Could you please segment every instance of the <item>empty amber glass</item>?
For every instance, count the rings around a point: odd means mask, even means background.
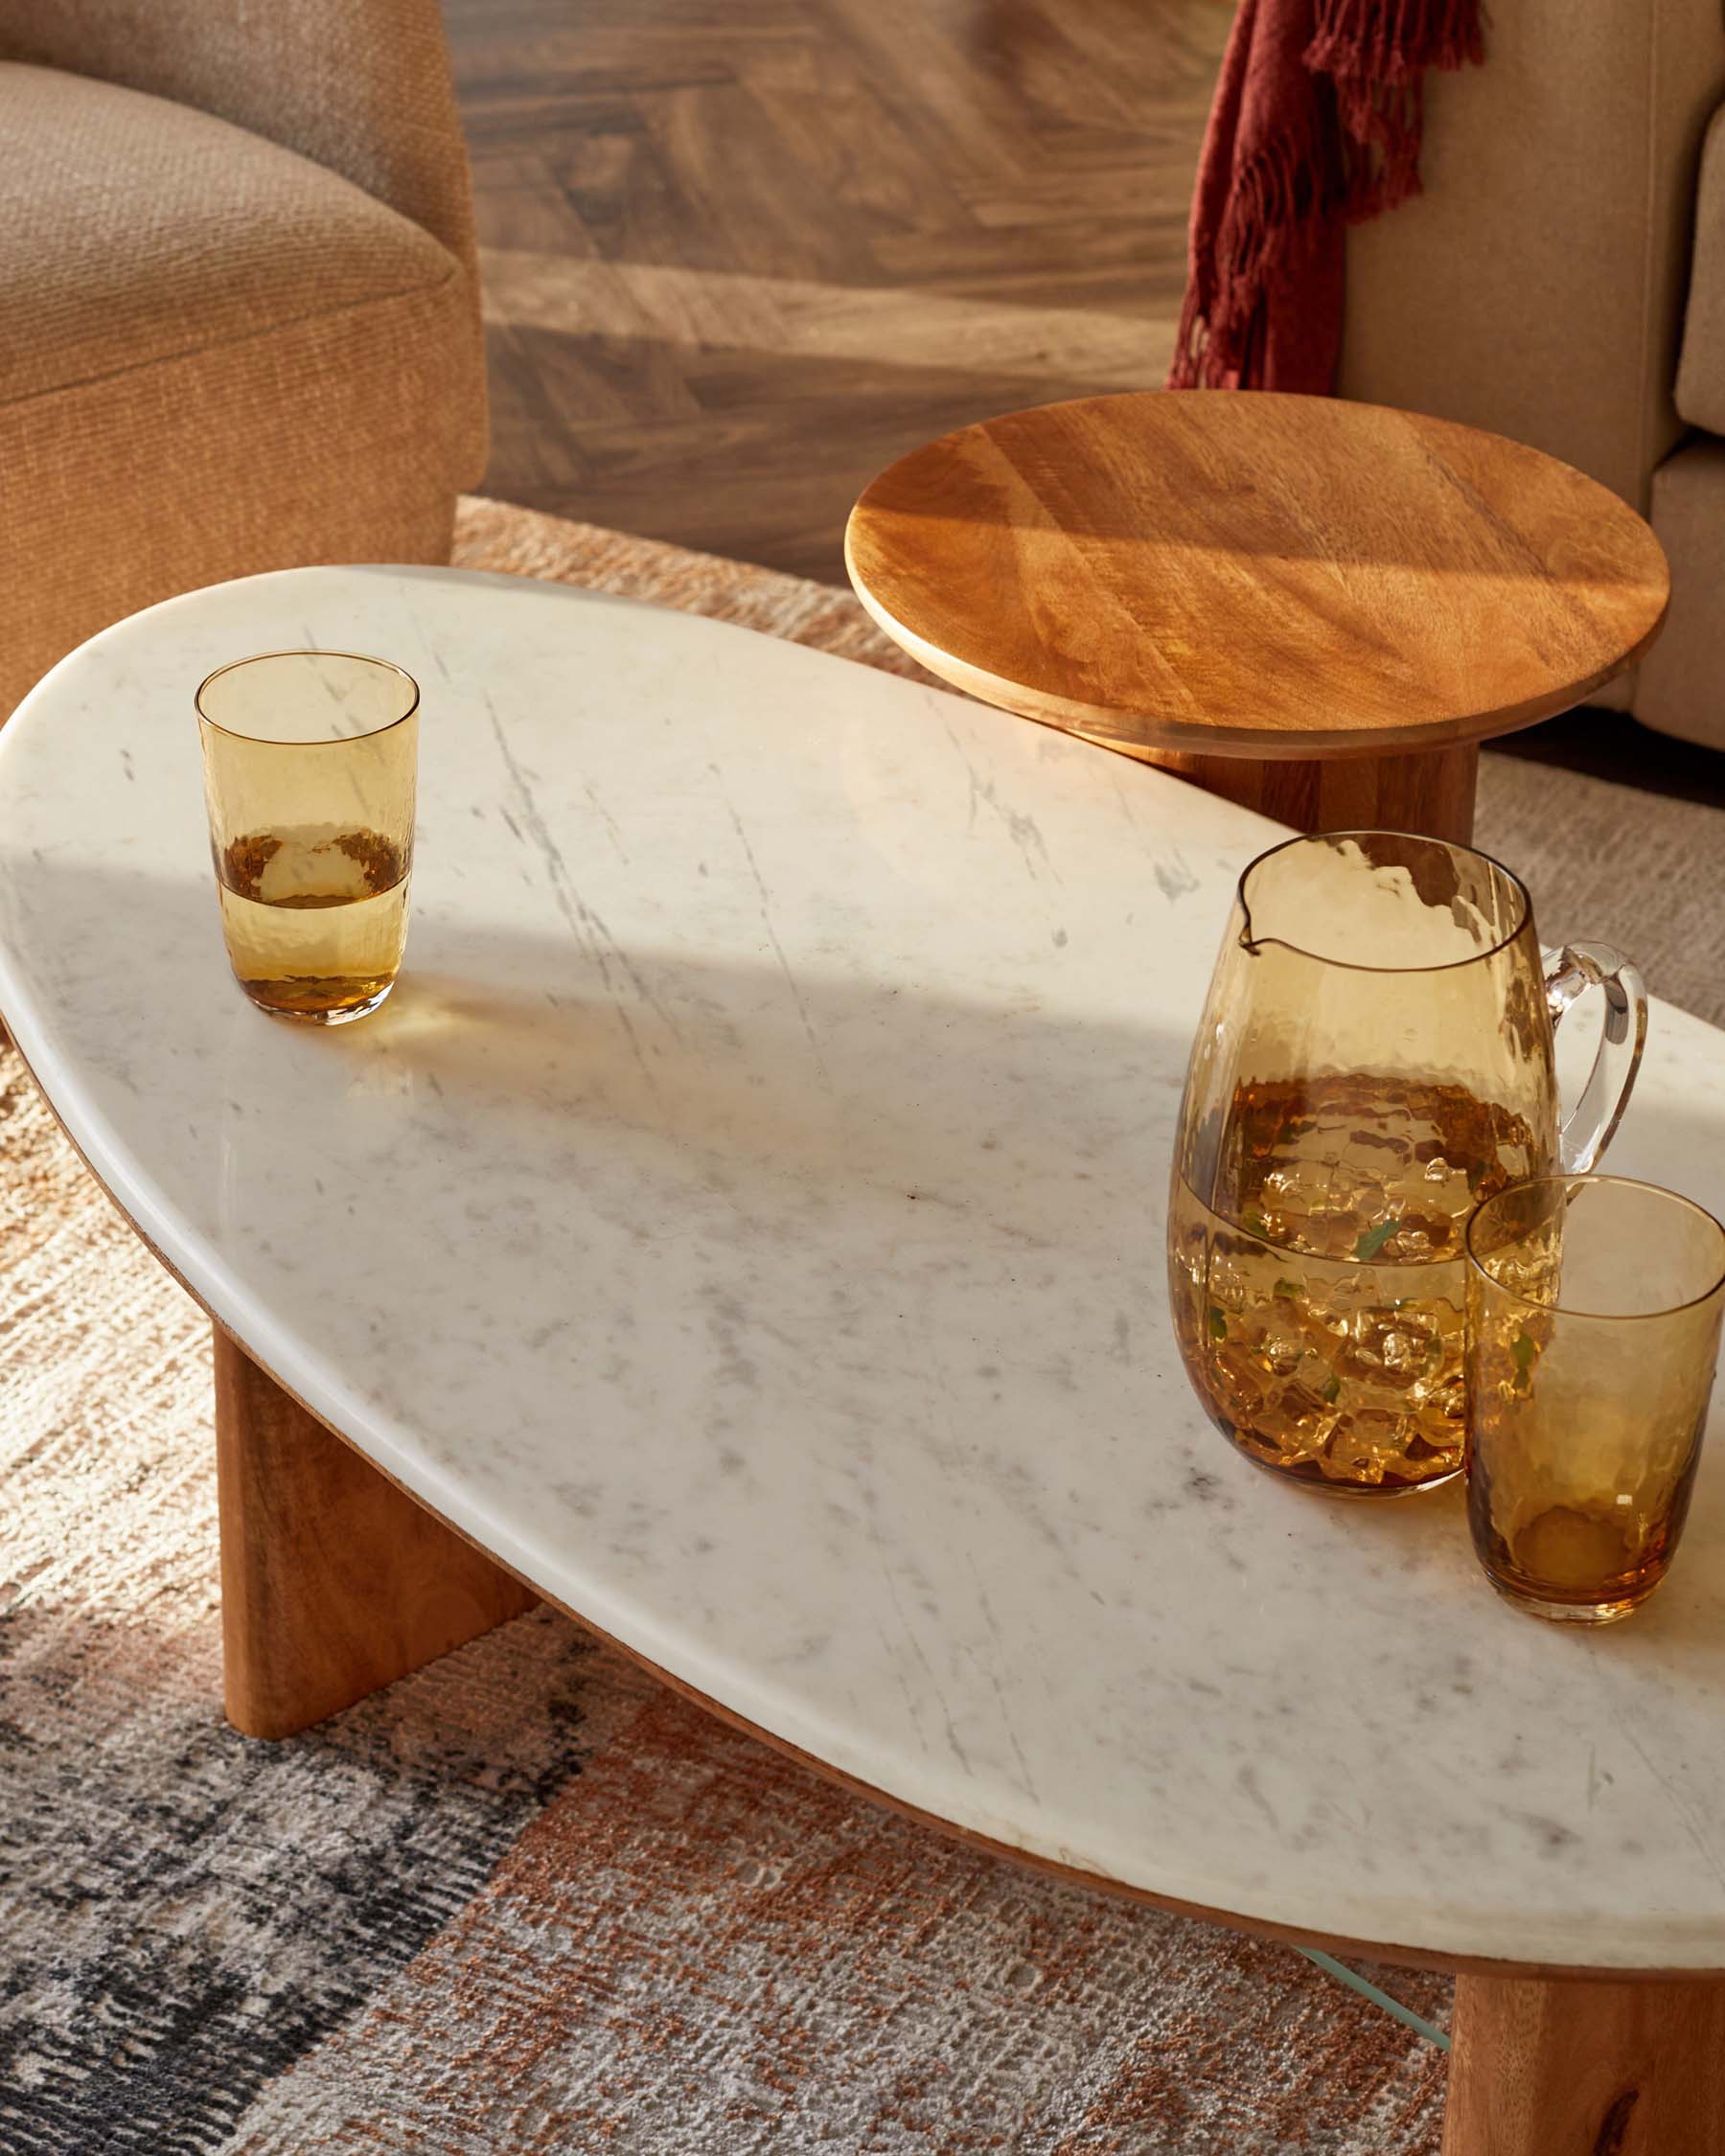
[[[1697,1204],[1668,1191],[1613,1177],[1552,1177],[1506,1190],[1481,1207],[1468,1228],[1468,1508],[1475,1548],[1494,1587],[1520,1607],[1549,1618],[1605,1623],[1632,1612],[1663,1580],[1683,1527],[1705,1428],[1725,1309],[1725,1229]]]
[[[213,856],[224,935],[232,970],[251,1000],[272,1014],[321,1024],[345,1023],[378,1008],[393,987],[405,941],[416,788],[418,688],[409,675],[385,661],[344,654],[289,651],[242,660],[211,674],[197,691]]]
[[[1404,834],[1365,832],[1293,838],[1244,871],[1192,1053],[1175,1154],[1169,1218],[1170,1297],[1175,1328],[1191,1382],[1216,1426],[1257,1465],[1328,1493],[1377,1498],[1433,1486],[1461,1470],[1465,1416],[1463,1233],[1474,1206],[1506,1185],[1559,1166],[1590,1167],[1622,1114],[1644,1038],[1645,999],[1634,968],[1601,946],[1541,953],[1527,890],[1498,863],[1464,848]],[[1606,1024],[1592,1077],[1560,1138],[1552,1020],[1586,988],[1603,995]]]

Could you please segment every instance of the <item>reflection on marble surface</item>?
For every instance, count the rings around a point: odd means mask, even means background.
[[[961,700],[724,627],[535,585],[430,572],[310,570],[217,588],[138,616],[66,661],[0,737],[0,1005],[74,1135],[150,1237],[264,1362],[393,1473],[563,1601],[737,1712],[908,1801],[1041,1854],[1221,1909],[1382,1942],[1606,1965],[1725,1965],[1725,1470],[1705,1464],[1685,1548],[1664,1595],[1626,1627],[1584,1640],[1513,1618],[1476,1575],[1454,1492],[1370,1513],[1280,1489],[1235,1458],[1204,1420],[1178,1366],[1162,1284],[1166,1158],[1186,1053],[1234,877],[1272,827],[1147,769]],[[295,642],[378,652],[415,672],[426,689],[415,915],[402,982],[382,1013],[342,1033],[293,1031],[250,1009],[226,973],[204,839],[191,688],[224,657]],[[1643,1082],[1610,1165],[1725,1202],[1725,1042],[1660,1007]]]

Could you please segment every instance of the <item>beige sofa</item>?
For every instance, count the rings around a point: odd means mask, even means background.
[[[1349,235],[1342,393],[1465,420],[1529,442],[1592,473],[1650,516],[1672,562],[1673,598],[1667,631],[1650,654],[1611,698],[1654,728],[1725,747],[1725,0],[1497,0],[1489,14],[1484,66],[1428,80],[1423,196]]]
[[[470,186],[436,0],[0,0],[0,716],[63,654],[102,626],[160,598],[233,575],[321,561],[447,560],[456,492],[479,479],[487,447],[484,375]]]

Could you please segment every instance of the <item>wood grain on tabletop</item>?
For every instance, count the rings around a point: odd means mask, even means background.
[[[851,577],[870,612],[932,672],[993,703],[1136,750],[1260,759],[1364,756],[1477,742],[1575,705],[1647,646],[1663,621],[1670,581],[1663,554],[1645,524],[1605,488],[1537,451],[1467,427],[1385,408],[1307,398],[1197,392],[1103,397],[1028,409],[969,426],[908,454],[867,487],[849,523]]]

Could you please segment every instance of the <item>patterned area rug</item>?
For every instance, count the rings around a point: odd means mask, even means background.
[[[524,1617],[293,1742],[246,1741],[221,1721],[208,1332],[198,1313],[114,1215],[57,1132],[11,1051],[0,1051],[0,2150],[11,2156],[412,2150],[526,2156],[547,2152],[978,2151],[1436,2156],[1443,2089],[1442,2056],[1289,1951],[1063,1888],[972,1853],[843,1794],[697,1712],[550,1612]],[[845,594],[478,501],[465,508],[457,560],[690,608],[908,672]],[[1553,775],[1526,766],[1490,780],[1491,816],[1536,823]],[[1447,2017],[1445,1982],[1400,1972],[1386,1981],[1422,2014]],[[1570,807],[1604,829],[1613,806],[1588,797]],[[1612,890],[1610,922],[1629,941],[1622,891]]]

